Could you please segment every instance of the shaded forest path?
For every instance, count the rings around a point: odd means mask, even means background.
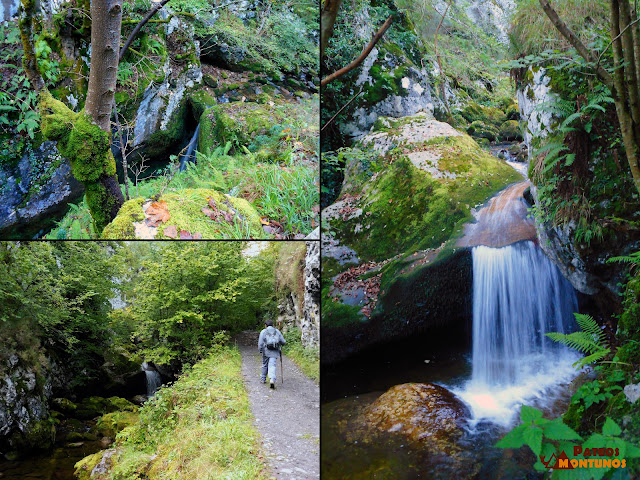
[[[289,359],[283,355],[284,385],[280,377],[282,371],[278,360],[277,388],[272,390],[260,381],[261,357],[257,350],[258,332],[242,332],[236,339],[242,358],[242,371],[257,429],[262,436],[264,453],[272,475],[277,479],[296,480],[319,479],[319,387],[310,379]]]

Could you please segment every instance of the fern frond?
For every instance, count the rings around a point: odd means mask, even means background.
[[[606,357],[610,352],[610,348],[604,349],[582,358],[572,365],[577,368],[581,368],[589,364],[594,363]]]
[[[623,256],[612,257],[607,260],[607,263],[631,263],[636,265],[640,265],[640,251],[629,254],[631,255]]]
[[[574,313],[576,320],[582,331],[593,336],[599,341],[596,342],[604,348],[606,347],[605,341],[606,337],[605,333],[597,323],[591,316],[585,314]]]
[[[555,342],[561,343],[573,349],[585,354],[593,354],[604,349],[604,348],[594,341],[593,336],[584,332],[576,332],[569,334],[563,334],[555,332],[545,334]]]

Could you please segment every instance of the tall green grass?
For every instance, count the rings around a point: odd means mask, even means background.
[[[161,480],[204,480],[223,479],[248,480],[268,478],[266,469],[261,459],[259,436],[253,424],[249,401],[244,385],[241,370],[241,357],[237,348],[218,346],[208,358],[187,369],[174,384],[160,389],[155,396],[140,409],[140,418],[138,423],[121,431],[116,438],[117,453],[114,457],[114,466],[106,477],[110,480],[134,480],[138,479]],[[84,470],[90,470],[90,462]]]

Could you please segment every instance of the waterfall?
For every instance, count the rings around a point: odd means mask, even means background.
[[[574,321],[573,313],[578,311],[577,298],[573,288],[556,267],[532,241],[526,241],[500,248],[473,247],[473,333],[472,378],[459,394],[470,404],[476,418],[489,418],[499,423],[507,424],[524,400],[545,395],[545,390],[571,378],[576,373],[571,364],[576,360],[575,354],[547,338],[544,333],[553,332],[566,333]]]
[[[162,384],[161,376],[155,368],[151,367],[147,362],[143,362],[142,366],[142,370],[145,372],[146,378],[147,396],[150,397],[154,396],[155,392],[159,389]]]
[[[196,157],[195,152],[197,148],[198,142],[198,138],[200,125],[199,123],[189,143],[185,154],[181,156],[180,161],[180,168],[179,168],[181,172],[185,170],[187,166],[187,162],[196,162]]]

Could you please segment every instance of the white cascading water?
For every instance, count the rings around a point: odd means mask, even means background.
[[[154,396],[155,392],[159,389],[162,384],[161,376],[155,369],[150,367],[147,362],[143,362],[142,367],[143,371],[145,372],[146,378],[147,396],[150,397]]]
[[[549,332],[566,332],[574,322],[574,312],[578,311],[577,299],[573,288],[556,267],[532,241],[526,241],[500,248],[473,247],[473,350],[471,379],[458,394],[471,406],[476,421],[483,418],[506,426],[511,422],[520,405],[527,400],[544,397],[549,388],[567,381],[576,373],[572,365],[577,358],[571,351],[553,342],[544,335]]]

